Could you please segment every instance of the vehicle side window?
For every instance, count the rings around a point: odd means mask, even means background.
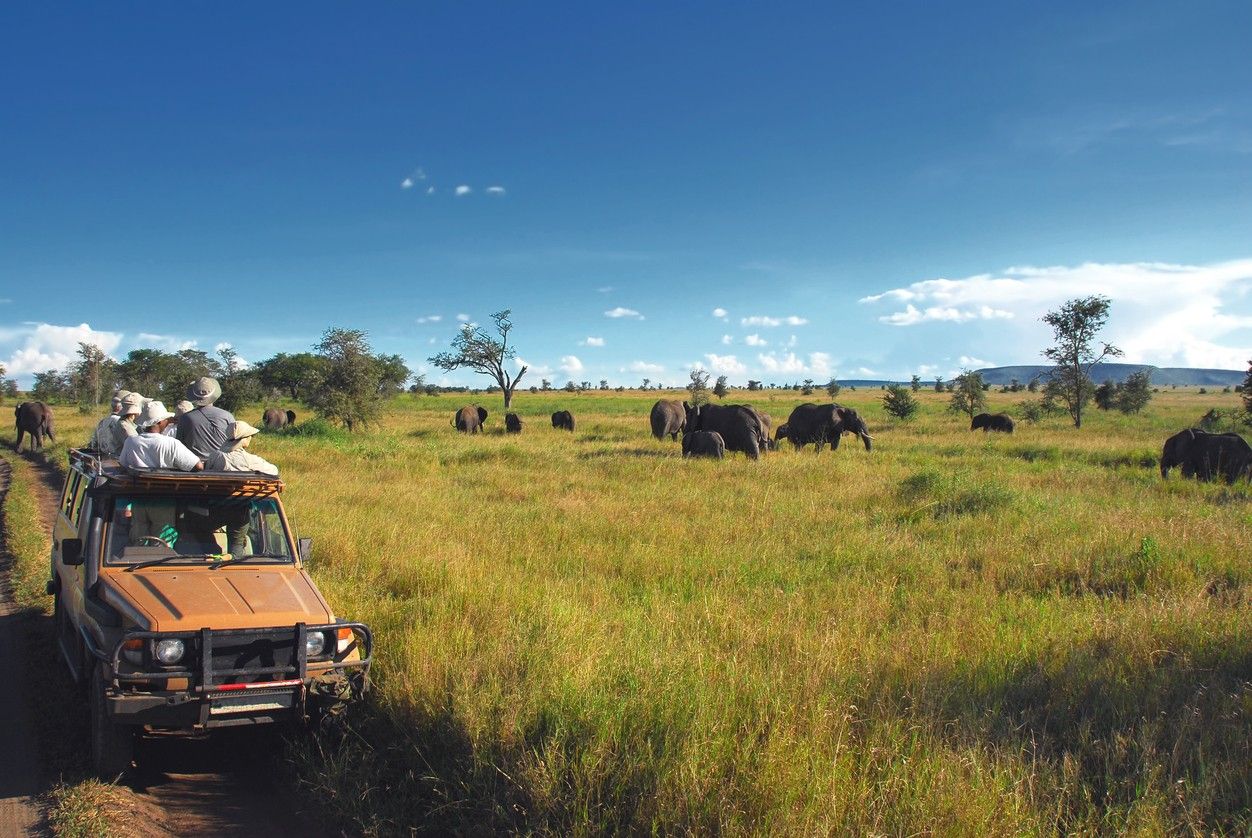
[[[71,477],[67,481],[66,491],[62,501],[62,513],[68,517],[75,511],[76,503],[79,499],[79,493],[82,477],[78,472],[73,472]]]
[[[82,491],[78,493],[69,521],[76,529],[80,525],[82,513],[87,495],[86,491]]]

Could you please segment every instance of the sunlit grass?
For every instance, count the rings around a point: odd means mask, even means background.
[[[1238,396],[1165,391],[1141,417],[1091,412],[1081,432],[1055,417],[1009,436],[968,432],[968,422],[944,412],[945,397],[923,391],[921,416],[906,425],[887,422],[877,389],[840,394],[872,423],[874,452],[847,443],[834,453],[779,451],[760,460],[682,461],[677,444],[650,438],[647,412],[656,394],[519,394],[513,406],[527,424],[521,436],[505,436],[498,397],[481,398],[491,414],[486,435],[457,435],[449,423],[464,397],[402,397],[391,404],[378,427],[353,436],[331,429],[263,435],[252,450],[282,466],[287,510],[300,534],[315,538],[313,573],[338,614],[370,622],[379,644],[373,707],[339,751],[298,753],[307,780],[357,830],[488,828],[571,834],[629,831],[1035,834],[1082,832],[1246,831],[1252,824],[1252,639],[1249,627],[1249,488],[1161,480],[1154,464],[1164,438],[1214,407],[1235,407]],[[784,422],[799,393],[735,393]],[[85,440],[93,420],[60,410],[61,439]],[[551,429],[547,416],[558,407],[573,410],[579,425],[574,435]],[[1009,409],[1025,395],[992,394],[992,409]]]

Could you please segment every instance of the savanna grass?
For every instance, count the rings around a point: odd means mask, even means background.
[[[306,782],[350,830],[367,832],[520,831],[546,834],[661,833],[1003,834],[1245,832],[1252,827],[1252,631],[1249,627],[1249,488],[1161,480],[1154,466],[1163,439],[1213,407],[1237,408],[1237,396],[1166,391],[1139,417],[1090,412],[1081,431],[1054,417],[1008,436],[970,432],[938,394],[922,392],[922,412],[912,423],[888,423],[877,390],[858,390],[839,399],[866,415],[876,439],[872,453],[847,442],[835,453],[779,451],[759,460],[682,461],[676,444],[650,438],[646,414],[657,394],[519,394],[513,406],[527,424],[521,436],[504,435],[498,397],[479,397],[492,414],[485,435],[457,435],[449,422],[462,397],[400,397],[376,426],[352,436],[329,428],[262,435],[253,449],[283,468],[286,507],[299,533],[315,539],[313,573],[338,614],[369,621],[379,641],[372,705],[337,749],[298,744],[292,751]],[[784,421],[799,393],[734,393]],[[573,435],[552,429],[547,415],[562,406],[579,420]],[[62,434],[86,437],[89,424],[61,411]],[[1012,411],[1017,397],[991,393],[992,409]]]

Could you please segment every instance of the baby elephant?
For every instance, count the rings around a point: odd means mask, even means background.
[[[521,433],[523,424],[519,417],[516,413],[508,412],[505,418],[505,427],[507,433]]]
[[[570,411],[566,410],[553,412],[551,418],[553,428],[564,430],[572,432],[575,430],[575,421]]]
[[[707,431],[696,431],[684,433],[682,441],[682,450],[684,458],[689,457],[710,457],[720,459],[724,458],[725,448],[725,442],[720,433]]]

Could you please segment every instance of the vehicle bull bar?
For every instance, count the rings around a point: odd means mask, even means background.
[[[285,629],[265,628],[218,630],[207,629],[165,632],[129,631],[114,645],[110,658],[113,675],[112,684],[115,688],[128,683],[184,678],[193,683],[198,682],[190,691],[201,693],[210,693],[230,689],[277,687],[286,685],[287,681],[307,682],[309,661],[306,651],[306,637],[311,632],[329,632],[330,654],[313,657],[313,664],[330,664],[327,670],[332,672],[358,668],[367,671],[372,661],[372,633],[366,624],[355,622],[340,623],[312,625],[297,623],[291,631],[293,640],[293,663],[283,666],[261,666],[218,669],[213,667],[213,640],[215,635],[228,635],[234,640],[251,637],[258,639],[281,637]],[[151,671],[120,672],[124,645],[131,640],[158,640],[180,639],[187,643],[185,656],[199,655],[199,665],[194,669],[175,665]],[[214,684],[214,679],[264,675],[288,676],[272,681],[249,684]],[[343,651],[339,651],[336,631],[349,628],[353,633],[353,639]],[[346,658],[359,648],[360,654],[355,660]],[[196,641],[195,647],[187,641]]]

